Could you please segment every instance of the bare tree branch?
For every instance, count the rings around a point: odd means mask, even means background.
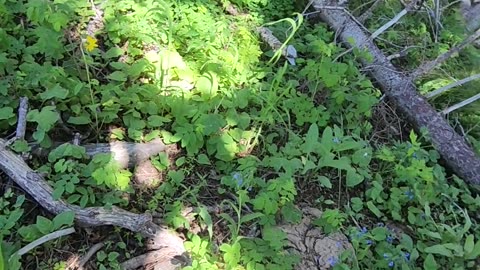
[[[44,243],[73,233],[75,232],[75,228],[67,228],[69,229],[65,229],[53,232],[42,237],[32,242],[26,246],[17,251],[17,255],[21,256],[27,253],[31,250]]]
[[[440,88],[425,95],[425,97],[429,99],[439,95],[447,91],[452,88],[480,78],[480,74],[476,74],[458,81],[456,81],[452,83]]]
[[[467,105],[479,99],[480,99],[480,93],[454,105],[443,110],[442,113],[443,114],[445,115],[450,113]]]

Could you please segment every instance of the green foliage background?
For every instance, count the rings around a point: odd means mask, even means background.
[[[105,21],[96,21],[96,48],[90,51],[85,48],[86,26],[96,15],[89,2],[69,0],[36,0],[20,1],[0,0],[0,137],[7,137],[15,131],[20,96],[29,98],[27,140],[17,141],[10,147],[21,154],[40,146],[50,151],[48,157],[32,159],[29,165],[44,174],[54,190],[54,197],[82,207],[117,205],[136,212],[155,211],[162,213],[165,224],[187,232],[191,224],[180,214],[185,207],[194,206],[197,222],[205,229],[199,234],[188,233],[185,245],[194,260],[186,269],[293,269],[299,258],[286,252],[287,235],[275,226],[282,222],[297,223],[302,215],[296,204],[304,201],[324,211],[324,215],[314,223],[328,233],[340,231],[347,235],[354,249],[330,260],[334,269],[439,269],[473,269],[480,252],[480,231],[474,214],[480,209],[480,198],[459,179],[439,165],[439,156],[422,134],[405,131],[405,140],[380,140],[374,114],[382,104],[380,92],[360,68],[356,60],[361,52],[342,54],[345,50],[335,42],[335,34],[322,23],[278,20],[297,17],[292,12],[301,12],[306,3],[284,1],[246,0],[232,1],[244,14],[232,16],[225,13],[226,1],[163,1],[143,0],[95,1]],[[39,256],[49,257],[36,265],[37,269],[63,269],[66,258],[42,254],[49,248],[68,243],[68,238],[48,243],[19,258],[15,253],[22,246],[46,234],[72,224],[73,217],[67,215],[48,218],[26,211],[31,205],[18,190],[3,187],[0,202],[1,268],[4,264],[12,269],[26,269]],[[120,168],[109,155],[99,155],[89,160],[83,147],[61,142],[70,141],[77,131],[85,141],[98,142],[120,141],[143,142],[158,138],[181,147],[181,152],[173,161],[163,153],[151,158],[153,163],[164,179],[156,189],[141,190],[132,183],[132,171]],[[389,43],[403,47],[415,44],[422,46],[395,63],[409,70],[426,59],[431,59],[462,40],[465,34],[458,23],[459,13],[453,10],[444,14],[444,26],[437,43],[432,39],[426,16],[417,13],[387,32],[379,44],[387,54],[396,52]],[[141,236],[115,228],[116,241],[109,241],[93,262],[98,269],[118,269],[120,262],[141,252]],[[444,74],[459,78],[476,73],[479,51],[469,49],[417,83],[423,94],[451,82]],[[269,27],[282,42],[292,36],[290,43],[298,50],[297,66],[291,66],[282,58],[270,64],[274,52],[263,44],[256,33],[256,27],[275,21]],[[376,29],[401,10],[397,1],[386,1],[366,23],[370,29]],[[474,144],[478,135],[476,104],[457,113],[461,123],[472,129],[470,138]],[[477,83],[471,83],[465,89],[439,98],[434,104],[440,108],[474,91]],[[214,216],[208,210],[208,205],[226,205],[230,211]],[[403,224],[407,229],[397,234],[389,224]],[[360,1],[351,1],[351,10],[361,11]],[[247,229],[256,226],[260,235],[250,236]]]

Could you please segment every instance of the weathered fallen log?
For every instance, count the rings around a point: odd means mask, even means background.
[[[472,185],[480,185],[480,159],[474,152],[462,136],[456,133],[446,120],[432,107],[424,97],[420,95],[411,79],[393,65],[362,29],[364,29],[344,10],[332,8],[336,6],[335,1],[316,0],[313,5],[316,10],[320,12],[319,17],[335,30],[343,43],[350,47],[354,46],[367,51],[373,56],[373,63],[364,58],[360,59],[362,63],[368,69],[371,75],[378,83],[387,97],[391,99],[399,110],[408,118],[417,130],[424,128],[428,131],[429,138],[434,147],[440,154],[448,167],[466,182]],[[351,44],[349,40],[353,40],[355,44]]]
[[[73,211],[75,214],[75,220],[78,225],[85,227],[95,227],[99,226],[112,225],[116,226],[140,233],[149,239],[150,245],[150,249],[161,249],[166,256],[164,259],[170,261],[172,267],[167,269],[176,269],[181,264],[188,261],[182,241],[178,236],[166,229],[152,222],[152,216],[148,214],[137,214],[129,212],[117,207],[112,207],[108,209],[101,207],[94,207],[82,208],[78,206],[71,205],[62,200],[54,200],[52,195],[53,191],[43,177],[31,169],[21,158],[4,147],[5,141],[0,138],[0,170],[5,173],[27,193],[31,195],[42,207],[53,214],[58,214],[67,211]]]

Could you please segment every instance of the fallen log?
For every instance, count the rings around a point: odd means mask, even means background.
[[[376,80],[387,97],[393,101],[399,111],[403,113],[414,126],[417,131],[423,128],[427,130],[430,141],[442,157],[448,167],[466,182],[472,185],[480,185],[480,159],[475,153],[462,136],[456,133],[446,120],[432,107],[424,97],[419,94],[412,80],[393,65],[367,34],[363,31],[361,26],[344,10],[336,8],[336,1],[315,0],[313,6],[319,13],[319,17],[335,31],[345,45],[349,47],[355,47],[368,51],[373,57],[373,63],[362,57],[361,62],[369,71],[372,77]],[[350,40],[354,40],[354,44],[350,44]]]
[[[95,227],[109,225],[117,226],[135,232],[137,232],[148,238],[149,246],[150,250],[160,249],[165,256],[163,259],[170,262],[170,268],[164,269],[176,269],[189,261],[184,248],[182,239],[172,232],[154,223],[150,214],[136,214],[114,206],[108,209],[101,207],[91,207],[83,208],[69,204],[63,200],[55,200],[53,197],[53,190],[41,175],[32,170],[21,158],[9,150],[5,148],[6,141],[0,138],[0,170],[7,174],[10,178],[44,208],[48,211],[55,215],[67,211],[73,211],[75,215],[75,220],[77,224],[83,227]]]

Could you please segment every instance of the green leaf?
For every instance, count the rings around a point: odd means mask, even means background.
[[[60,186],[56,188],[53,191],[52,196],[54,200],[56,200],[60,199],[64,192],[65,192],[65,188],[64,186]]]
[[[323,132],[321,140],[321,144],[323,148],[324,147],[327,152],[330,152],[334,143],[333,132],[332,128],[330,127],[326,127]]]
[[[305,142],[302,148],[302,149],[305,154],[309,154],[312,152],[314,152],[316,147],[318,143],[319,135],[319,130],[317,124],[316,125],[315,123],[311,125],[306,135]]]
[[[105,53],[104,58],[107,59],[118,57],[122,55],[123,55],[124,52],[123,49],[116,47],[112,47]]]
[[[124,72],[120,71],[114,71],[114,72],[107,76],[107,78],[111,80],[123,82],[127,80],[127,76]]]
[[[318,175],[317,180],[320,184],[322,186],[328,188],[332,188],[332,184],[329,178],[328,178],[324,176],[319,176]]]
[[[46,234],[50,233],[52,230],[53,222],[48,219],[42,216],[37,216],[36,225],[37,228],[41,233]]]
[[[383,216],[383,215],[380,210],[376,207],[372,201],[368,201],[366,205],[367,205],[368,209],[379,218]]]
[[[46,100],[54,98],[63,99],[67,98],[69,91],[58,84],[54,84],[56,85],[48,89],[44,92],[39,94],[39,95],[42,100]]]
[[[442,244],[438,244],[436,245],[435,245],[425,248],[425,250],[424,250],[426,253],[437,254],[447,257],[453,257],[453,256],[452,252],[443,245]]]
[[[480,241],[477,241],[474,246],[472,251],[466,254],[466,259],[470,260],[478,258],[480,255]]]
[[[27,115],[27,120],[31,122],[37,122],[38,124],[38,128],[44,131],[49,131],[60,118],[54,106],[47,106],[41,109],[40,113],[37,109],[30,111]]]
[[[210,240],[213,236],[213,224],[211,216],[206,207],[202,205],[203,206],[199,207],[199,211],[198,213],[199,215],[203,220],[207,226],[207,229],[209,234]]]
[[[320,161],[320,165],[323,167],[331,167],[333,168],[346,170],[348,171],[352,169],[351,165],[350,164],[350,160],[346,157],[342,157],[339,159],[333,159],[325,158]]]
[[[347,188],[348,187],[353,187],[363,182],[364,178],[363,176],[357,173],[356,173],[355,169],[349,169],[351,170],[347,170],[346,181]]]
[[[92,122],[89,115],[86,113],[79,116],[71,116],[67,121],[68,123],[76,125],[84,125],[88,124]]]
[[[425,257],[424,265],[423,263],[424,270],[435,270],[439,269],[434,257],[432,254],[428,254],[426,258]]]
[[[4,108],[0,108],[0,120],[6,120],[15,117],[15,114],[13,112],[13,108],[9,107],[2,107]]]
[[[203,154],[199,154],[197,157],[197,162],[200,164],[206,165],[210,165],[211,164],[209,159],[207,155]]]
[[[245,223],[258,218],[264,216],[264,214],[257,212],[255,213],[251,213],[246,215],[242,217],[241,218],[241,223]]]
[[[58,230],[61,226],[65,225],[69,226],[73,225],[73,223],[75,215],[73,211],[67,211],[59,214],[53,219],[53,230]]]
[[[474,235],[470,234],[466,237],[466,239],[464,245],[464,250],[466,254],[468,254],[472,252],[474,248]]]
[[[164,123],[170,122],[170,119],[167,118],[162,116],[156,115],[152,115],[147,118],[147,125],[150,127],[159,127],[163,126]]]

